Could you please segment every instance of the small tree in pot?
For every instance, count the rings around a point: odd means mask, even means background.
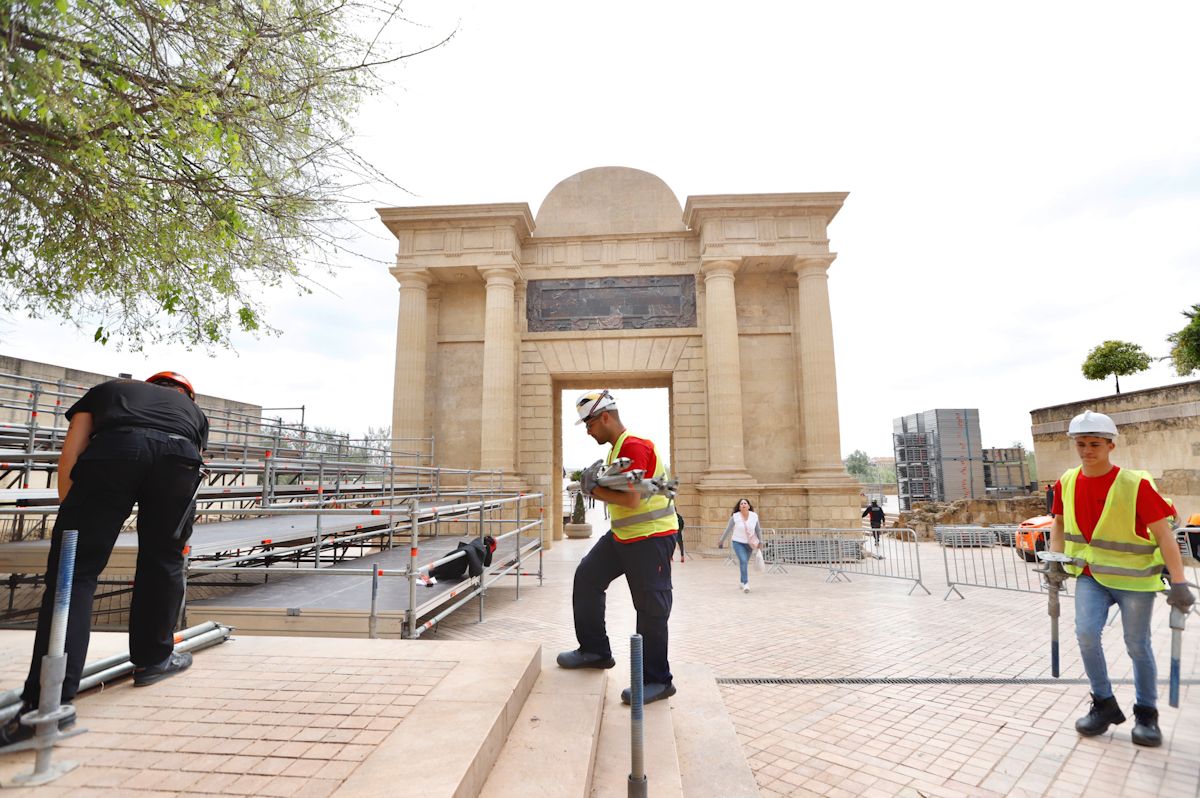
[[[592,533],[591,525],[586,522],[586,513],[583,495],[582,491],[576,490],[574,498],[573,510],[571,517],[571,523],[564,525],[564,534],[570,538],[589,538]],[[581,471],[573,471],[571,475],[571,481],[578,483],[581,477]]]
[[[575,494],[573,511],[571,517],[571,523],[574,525],[586,524],[586,514],[585,505],[582,492],[580,491]]]

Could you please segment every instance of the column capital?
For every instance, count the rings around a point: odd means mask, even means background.
[[[434,281],[432,271],[421,267],[416,268],[398,265],[388,269],[392,275],[403,288],[427,289]]]
[[[509,286],[513,286],[520,280],[521,276],[520,272],[516,267],[504,266],[490,266],[486,267],[476,267],[478,272],[487,284],[505,284]]]
[[[826,273],[829,267],[836,258],[836,253],[831,253],[827,255],[817,256],[797,256],[793,263],[793,269],[798,277],[802,277]]]
[[[702,260],[699,272],[707,279],[714,276],[732,275],[736,273],[742,264],[741,259],[718,259]]]

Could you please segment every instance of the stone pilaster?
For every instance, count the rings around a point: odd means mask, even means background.
[[[704,341],[707,378],[709,465],[701,483],[716,484],[751,482],[752,478],[745,468],[741,386],[741,374],[734,278],[740,262],[731,260],[715,260],[702,263],[705,299]]]
[[[394,268],[390,271],[399,283],[399,302],[395,362],[392,438],[427,438],[425,404],[427,335],[429,287],[433,279],[428,269]],[[425,447],[397,440],[392,449],[403,451],[422,451]]]
[[[798,319],[800,382],[800,421],[802,446],[799,468],[795,477],[798,482],[847,482],[841,459],[833,333],[828,292],[827,269],[833,260],[829,258],[797,259],[795,266],[798,282]]]
[[[487,268],[479,270],[486,282],[481,420],[481,444],[480,467],[486,469],[501,469],[510,475],[514,472],[516,459],[516,434],[515,423],[517,354],[514,303],[517,272],[514,268]]]

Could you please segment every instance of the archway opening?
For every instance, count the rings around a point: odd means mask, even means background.
[[[597,444],[586,432],[583,425],[577,425],[578,416],[574,406],[578,395],[607,387],[617,400],[622,422],[633,435],[651,440],[670,470],[673,462],[670,390],[665,380],[660,386],[646,387],[646,380],[639,380],[639,387],[622,387],[618,381],[601,386],[595,380],[573,381],[556,383],[555,397],[560,425],[555,447],[555,468],[561,475],[561,504],[564,517],[570,514],[571,504],[565,489],[572,472],[586,467],[607,456],[609,446]],[[586,520],[592,525],[594,536],[608,530],[603,503],[596,503],[586,508]],[[546,506],[553,506],[549,499]]]

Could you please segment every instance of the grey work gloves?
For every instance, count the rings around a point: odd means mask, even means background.
[[[591,496],[594,490],[598,485],[598,475],[606,468],[602,460],[598,460],[587,468],[582,471],[579,479],[580,489],[583,494]]]
[[[1192,591],[1187,583],[1172,583],[1169,588],[1166,600],[1170,606],[1186,614],[1190,611],[1195,601]]]

